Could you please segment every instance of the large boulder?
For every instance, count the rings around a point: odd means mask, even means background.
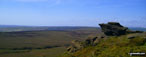
[[[110,36],[117,36],[126,34],[126,31],[129,29],[126,27],[124,27],[117,22],[109,22],[106,24],[99,24],[102,30],[105,34],[105,35]]]
[[[105,35],[110,36],[118,36],[123,35],[129,33],[142,33],[144,31],[132,31],[128,29],[128,28],[121,25],[119,24],[121,23],[115,22],[109,22],[106,24],[102,23],[104,24],[99,24],[101,28]]]

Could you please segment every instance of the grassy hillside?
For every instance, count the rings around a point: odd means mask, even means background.
[[[111,36],[109,37],[104,39],[100,39],[100,42],[95,46],[89,46],[85,48],[83,48],[74,53],[68,53],[68,52],[61,56],[64,57],[132,57],[127,53],[134,52],[132,53],[142,52],[146,53],[146,33],[137,33],[135,34],[130,34],[117,37],[119,36]],[[127,38],[132,36],[136,36],[134,37],[136,38],[130,39]],[[135,57],[146,57],[146,55],[144,56],[132,56]]]
[[[0,57],[54,57],[58,56],[58,55],[63,53],[66,49],[65,46],[68,46],[72,40],[83,40],[87,38],[88,36],[93,35],[91,36],[96,35],[98,35],[98,32],[100,35],[101,31],[99,29],[95,28],[86,28],[82,29],[68,30],[63,30],[55,31],[57,30],[51,31],[46,30],[44,31],[28,31],[12,32],[0,32]]]

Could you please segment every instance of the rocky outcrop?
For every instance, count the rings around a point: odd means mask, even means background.
[[[141,33],[143,31],[132,31],[128,29],[128,28],[121,25],[119,24],[121,23],[115,22],[109,22],[106,24],[99,24],[101,28],[105,35],[110,36],[117,36],[124,35],[128,33]]]
[[[126,32],[128,28],[126,27],[124,27],[117,22],[110,22],[107,24],[99,24],[102,30],[105,34],[105,35],[110,36],[117,36],[126,34]]]
[[[71,46],[67,48],[67,51],[71,53],[75,52],[80,49],[84,47],[81,41],[75,40],[74,41],[73,39],[72,44]]]
[[[84,42],[84,46],[89,46],[89,45],[93,46],[98,44],[100,40],[101,39],[106,37],[104,36],[99,36],[97,37],[91,37],[90,39],[90,37],[85,40]]]
[[[79,50],[80,49],[84,48],[88,46],[93,46],[97,45],[100,41],[100,39],[105,38],[104,36],[99,36],[97,37],[90,37],[86,39],[87,40],[80,42],[82,41],[74,40],[72,41],[72,45],[67,48],[67,50],[69,53],[73,53]]]
[[[128,29],[128,28],[121,25],[119,24],[121,23],[115,22],[110,22],[107,24],[98,24],[102,27],[101,28],[105,35],[94,37],[90,37],[86,39],[86,40],[81,42],[81,41],[76,40],[72,41],[72,45],[71,46],[67,48],[67,50],[69,53],[73,53],[83,48],[90,46],[94,46],[98,45],[98,43],[102,40],[100,39],[107,38],[109,37],[107,36],[118,36],[130,33],[141,33],[141,31],[132,31]],[[132,39],[136,37],[137,36],[130,35],[132,36],[127,36],[128,39]]]

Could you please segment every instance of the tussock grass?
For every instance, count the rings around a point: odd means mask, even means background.
[[[142,52],[146,53],[146,39],[144,39],[146,36],[146,34],[144,33],[140,34],[133,34],[134,35],[138,35],[133,39],[128,39],[127,36],[130,35],[132,35],[130,34],[117,37],[115,36],[110,36],[110,37],[106,39],[102,39],[98,45],[94,46],[90,46],[86,48],[80,50],[74,53],[71,54],[67,53],[69,54],[64,54],[66,55],[61,57],[129,57],[131,56],[127,53],[134,52]],[[142,57],[146,57],[146,56],[140,56]],[[134,56],[137,57],[141,57],[139,56]]]

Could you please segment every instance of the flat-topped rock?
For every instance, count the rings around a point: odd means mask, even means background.
[[[144,31],[132,31],[128,29],[128,28],[121,25],[120,23],[116,22],[108,22],[107,24],[101,23],[103,24],[99,24],[101,28],[105,35],[110,36],[117,36],[124,35],[128,33],[142,33]]]
[[[99,24],[101,28],[105,35],[110,36],[117,36],[126,34],[126,32],[128,28],[127,27],[123,27],[123,26],[119,24],[121,23],[116,22],[110,22],[106,24]]]

